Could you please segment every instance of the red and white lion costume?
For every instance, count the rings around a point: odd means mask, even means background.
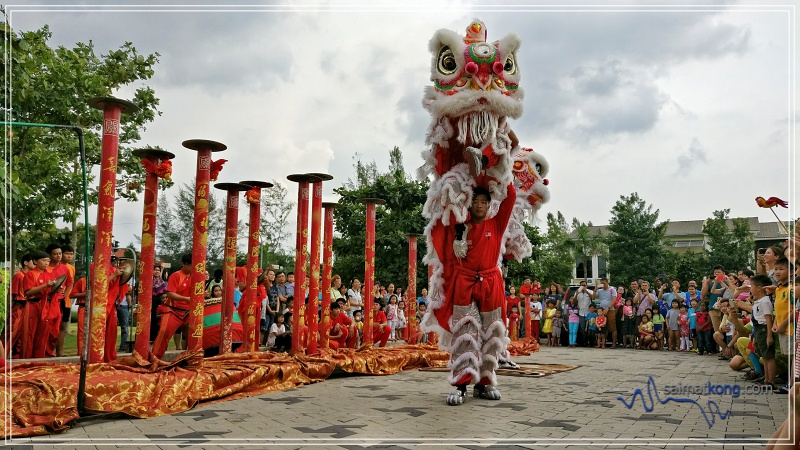
[[[433,275],[429,282],[429,308],[421,324],[424,330],[437,332],[440,336],[439,347],[451,353],[449,382],[454,385],[474,383],[495,386],[498,360],[508,344],[504,322],[502,302],[491,301],[486,304],[464,299],[488,291],[483,276],[490,278],[491,290],[503,288],[499,270],[500,257],[521,259],[531,255],[531,246],[522,227],[526,209],[534,212],[549,199],[546,179],[547,163],[540,154],[519,147],[507,121],[521,117],[523,92],[519,87],[520,73],[515,59],[521,40],[513,33],[496,42],[487,43],[485,24],[475,19],[467,28],[466,37],[445,29],[437,31],[429,44],[432,57],[431,81],[435,84],[426,88],[423,105],[433,117],[425,141],[429,147],[423,154],[424,163],[418,170],[418,178],[431,180],[423,214],[429,221],[425,231],[428,252],[422,261],[433,267]],[[493,259],[490,270],[469,275],[478,280],[474,287],[457,286],[463,278],[469,228],[453,241],[453,225],[468,223],[473,190],[477,185],[491,192],[490,219],[501,216],[506,235],[492,237],[499,248],[490,252]],[[502,204],[509,194],[516,198],[514,205]],[[508,219],[508,211],[513,205],[513,211]]]

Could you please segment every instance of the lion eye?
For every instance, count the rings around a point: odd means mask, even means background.
[[[535,166],[535,169],[537,173],[541,175],[542,171],[542,167],[541,164],[537,163]]]
[[[516,68],[516,64],[513,55],[507,58],[504,67],[504,71],[509,74],[515,74],[517,69]]]
[[[450,47],[445,46],[440,50],[438,60],[438,71],[445,75],[449,75],[454,74],[457,68],[457,64],[453,52],[448,48]]]

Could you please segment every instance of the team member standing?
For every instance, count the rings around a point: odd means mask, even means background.
[[[467,385],[474,382],[473,396],[487,399],[498,400],[502,397],[496,387],[497,381],[495,373],[501,352],[505,351],[509,341],[506,335],[505,319],[502,315],[505,300],[503,279],[498,266],[502,241],[516,198],[516,189],[509,183],[506,196],[494,217],[489,218],[490,192],[481,186],[474,189],[467,223],[445,226],[439,223],[431,230],[432,240],[436,246],[435,250],[444,267],[443,303],[426,315],[426,323],[432,313],[440,327],[452,334],[450,350],[450,373],[448,380],[456,389],[447,396],[447,405],[461,405],[466,397]]]

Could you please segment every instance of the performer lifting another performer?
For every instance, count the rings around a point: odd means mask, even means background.
[[[516,193],[513,185],[509,184],[506,197],[501,203],[497,214],[491,218],[487,217],[491,200],[489,190],[479,186],[473,189],[469,220],[465,224],[435,225],[431,232],[436,251],[443,266],[444,292],[444,304],[432,312],[440,326],[451,333],[451,371],[448,381],[458,389],[449,394],[446,402],[450,405],[461,405],[466,395],[467,385],[475,381],[473,396],[498,401],[501,396],[496,387],[497,382],[495,373],[500,355],[506,348],[508,341],[502,312],[505,299],[504,283],[498,264],[503,236],[513,209]]]

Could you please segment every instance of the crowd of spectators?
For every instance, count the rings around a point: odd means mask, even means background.
[[[647,279],[632,280],[627,286],[612,287],[604,277],[595,287],[585,281],[565,291],[559,284],[552,284],[545,288],[536,280],[526,279],[520,288],[508,285],[506,302],[510,337],[515,340],[526,336],[525,307],[529,308],[532,335],[541,337],[543,345],[683,352],[725,360],[734,371],[746,371],[742,379],[768,386],[775,392],[786,393],[790,389],[794,363],[794,324],[798,307],[794,302],[800,292],[799,274],[793,260],[789,258],[794,239],[782,246],[772,246],[758,251],[755,272],[749,268],[727,271],[719,265],[700,280],[677,280],[662,275],[654,277],[652,285]]]

